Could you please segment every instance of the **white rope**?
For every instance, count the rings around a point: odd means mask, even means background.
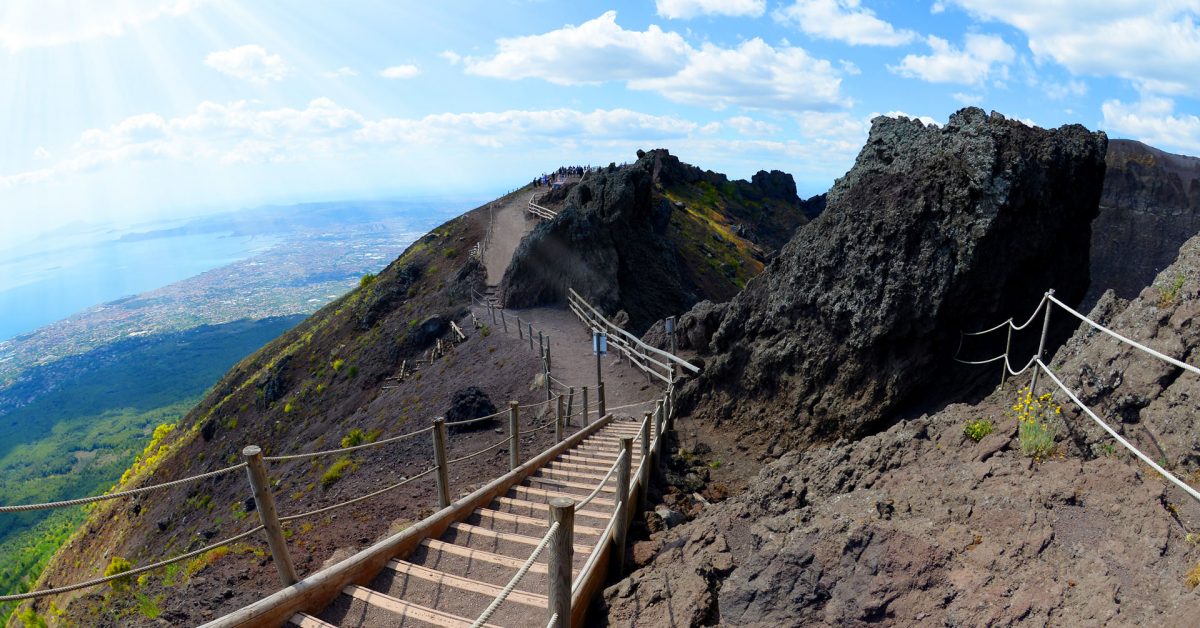
[[[583,510],[602,490],[615,472],[622,461],[626,456],[626,452],[622,450],[617,459],[610,468],[606,474],[599,482],[593,491],[576,505],[576,510]]]
[[[577,572],[578,576],[574,581],[572,585],[572,595],[573,597],[583,583],[583,579],[593,567],[594,563],[598,561],[603,546],[609,542],[617,521],[617,517],[620,512],[620,507],[622,502],[626,497],[617,496],[617,506],[610,517],[607,525],[602,533],[597,540],[592,552],[581,569]]]
[[[450,427],[463,426],[490,419],[496,418],[509,412],[509,410],[505,409],[489,415],[472,419],[453,422],[447,422],[445,426]]]
[[[960,363],[970,365],[980,365],[989,364],[1003,359],[1007,360],[1007,354],[1002,354],[990,359],[979,361],[973,361],[963,360],[956,357],[955,360]]]
[[[479,628],[485,624],[499,607],[509,596],[523,577],[527,574],[540,554],[547,546],[559,529],[559,522],[552,523],[546,534],[527,560],[504,588],[475,621],[471,628]]]
[[[1095,322],[1073,309],[1051,295],[1049,299],[1071,314],[1098,330],[1107,334],[1116,339],[1139,349],[1169,363],[1194,373],[1200,376],[1200,368],[1191,365],[1171,357],[1130,339]]]
[[[557,625],[558,621],[558,614],[556,613],[551,616],[546,628],[553,628]]]
[[[102,584],[122,578],[128,578],[160,568],[167,565],[191,558],[217,548],[237,541],[252,535],[264,529],[264,526],[260,525],[245,532],[216,543],[211,544],[197,550],[142,567],[68,586],[19,594],[0,596],[0,602],[16,601],[64,593]]]
[[[546,429],[555,425],[555,421],[551,421],[539,427],[524,431],[519,431],[518,434],[519,436],[523,436],[541,431]]]
[[[1037,355],[1032,356],[1025,366],[1018,371],[1013,371],[1007,355],[1005,355],[1005,368],[1010,375],[1015,376],[1021,375],[1031,367],[1033,366],[1037,358]]]
[[[333,505],[307,512],[283,517],[279,517],[280,523],[284,523],[314,516],[363,501],[390,491],[435,472],[438,466],[434,466],[416,475],[397,483],[374,492]]]
[[[264,461],[283,461],[301,459],[341,453],[379,446],[405,439],[429,432],[433,430],[433,425],[423,429],[386,439],[354,446],[322,451],[297,454],[274,456],[264,456]]]
[[[1165,478],[1186,492],[1200,503],[1200,492],[1185,483],[1163,468],[1131,444],[1105,423],[1089,408],[1080,401],[1072,391],[1067,388],[1041,360],[1036,360],[1038,365],[1064,393],[1096,423],[1127,449]]]
[[[550,403],[554,400],[552,399],[540,402],[524,405],[517,406],[521,409],[527,409],[536,408]]]
[[[1015,331],[1019,331],[1029,326],[1037,317],[1042,308],[1046,305],[1048,294],[1044,294],[1042,299],[1039,303],[1037,307],[1026,322],[1020,325],[1014,325],[1010,323],[1010,327]]]
[[[496,449],[509,443],[510,439],[507,437],[497,443],[475,452],[449,461],[447,462],[447,466],[470,459]]]
[[[21,512],[60,508],[125,497],[167,488],[208,478],[239,470],[247,467],[245,462],[240,464],[210,472],[173,481],[124,491],[82,498],[47,503],[7,506],[0,506],[0,513],[7,512]]]
[[[959,332],[964,336],[978,336],[987,334],[1002,328],[1006,326],[1010,326],[1012,322],[1011,316],[1009,319],[991,328],[980,331],[972,332]]]

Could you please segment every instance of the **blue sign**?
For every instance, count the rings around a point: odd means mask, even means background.
[[[602,355],[607,355],[607,335],[602,332],[594,332],[593,337],[593,352]]]

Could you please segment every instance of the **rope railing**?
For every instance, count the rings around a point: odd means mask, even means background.
[[[23,512],[67,507],[114,499],[131,496],[168,488],[217,476],[246,468],[245,462],[233,466],[169,482],[134,489],[75,499],[44,503],[6,506],[0,506],[0,513],[11,512]]]
[[[434,466],[413,476],[407,478],[399,482],[368,494],[315,510],[292,515],[279,517],[279,523],[286,523],[319,515],[330,511],[361,502],[396,489],[409,483],[419,479],[437,471],[438,467]]]
[[[505,437],[505,438],[494,444],[472,453],[448,461],[447,464],[452,465],[456,463],[468,460],[494,450],[498,449],[503,446],[510,444],[510,437]]]
[[[649,345],[644,342],[639,338],[609,321],[575,291],[569,288],[569,295],[591,311],[605,326],[639,347],[646,352],[655,354],[678,365],[684,369],[693,373],[699,373],[699,368],[683,359],[670,353]]]
[[[431,426],[426,428],[389,438],[368,443],[328,450],[295,454],[272,456],[264,456],[263,460],[273,462],[295,460],[342,453],[376,447],[431,432],[434,428]]]
[[[1014,325],[1011,319],[991,328],[977,332],[961,334],[965,336],[978,336],[997,331],[1007,326],[1009,330],[1008,346],[1003,354],[991,359],[980,361],[967,361],[955,357],[956,361],[966,364],[988,364],[1003,359],[1005,373],[1017,376],[1036,365],[1030,387],[1031,392],[1036,386],[1038,373],[1044,372],[1053,382],[1082,412],[1126,449],[1168,481],[1186,492],[1200,503],[1200,492],[1164,468],[1136,447],[1105,422],[1056,376],[1042,359],[1049,327],[1050,305],[1055,305],[1094,329],[1111,337],[1120,342],[1179,368],[1200,375],[1200,368],[1172,357],[1127,337],[1091,319],[1058,299],[1051,290],[1046,293],[1028,320],[1021,325]],[[1009,360],[1011,349],[1011,332],[1023,329],[1033,322],[1043,307],[1047,308],[1038,350],[1020,371],[1014,371]]]
[[[447,422],[446,425],[448,428],[468,425],[487,420],[493,419],[505,415],[510,411],[507,410],[502,410],[492,414],[472,419],[452,422]]]
[[[495,612],[506,600],[518,584],[530,570],[540,555],[546,548],[557,533],[559,528],[559,522],[553,522],[547,532],[526,561],[522,565],[499,594],[493,600],[472,625],[472,628],[479,628],[485,624]],[[555,621],[556,616],[551,620]]]
[[[625,451],[622,451],[612,465],[605,475],[597,484],[590,494],[576,504],[576,509],[581,510],[591,503],[603,489],[616,471],[626,455]]]
[[[192,558],[209,551],[241,540],[263,530],[264,526],[260,525],[245,532],[187,553],[148,565],[108,576],[62,587],[11,595],[0,596],[0,602],[18,601],[70,592],[103,584],[122,578],[130,578],[175,563]]]

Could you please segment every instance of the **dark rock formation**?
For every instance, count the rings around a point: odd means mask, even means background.
[[[1104,169],[1105,136],[1072,124],[1050,132],[969,107],[953,115],[945,128],[927,127],[915,120],[878,117],[854,167],[830,190],[826,212],[797,233],[766,271],[733,300],[712,343],[715,356],[699,379],[688,384],[681,405],[718,422],[735,416],[764,441],[781,432],[791,437],[782,444],[793,445],[843,435],[862,435],[910,403],[945,400],[945,390],[962,390],[950,379],[962,373],[952,362],[961,331],[1030,311],[1047,288],[1054,287],[1067,302],[1078,302],[1087,288],[1089,228],[1096,211]]]
[[[497,410],[490,398],[484,391],[475,386],[471,386],[457,391],[452,395],[451,406],[445,414],[445,418],[448,423],[470,420],[495,414]],[[490,421],[482,421],[453,429],[457,430],[473,430],[493,427],[497,421],[493,420]]]
[[[405,346],[413,350],[423,350],[433,345],[437,339],[446,334],[449,329],[449,320],[457,316],[446,317],[435,315],[429,317],[422,321],[409,332],[405,338]]]
[[[635,164],[619,168],[613,166],[590,174],[568,190],[558,218],[538,225],[520,244],[500,286],[501,296],[508,307],[528,307],[565,301],[567,288],[574,288],[606,314],[624,310],[629,313],[632,331],[640,333],[663,316],[681,313],[701,299],[725,300],[735,294],[746,278],[757,273],[762,264],[804,221],[805,202],[796,197],[793,177],[781,172],[759,172],[751,182],[735,180],[682,163],[662,148],[644,153]],[[692,203],[714,222],[698,219],[682,222]],[[719,222],[729,230],[724,236],[711,225]]]
[[[407,297],[409,289],[421,278],[424,269],[421,265],[409,263],[398,268],[395,279],[390,281],[380,281],[375,277],[363,280],[359,285],[363,291],[354,308],[355,319],[359,330],[368,330],[379,320],[388,314]]]
[[[663,548],[647,566],[605,592],[609,625],[745,625],[1044,625],[1069,616],[1071,624],[1191,626],[1200,590],[1193,581],[1198,556],[1192,533],[1200,523],[1200,504],[1141,464],[1064,397],[1062,413],[1049,419],[1058,434],[1059,452],[1038,464],[1020,453],[1016,420],[1008,410],[1029,380],[1022,376],[976,405],[952,405],[935,415],[902,422],[867,438],[787,454],[763,469],[745,492],[708,508],[691,523],[652,536],[647,543]],[[1059,377],[1118,432],[1183,478],[1195,478],[1200,469],[1200,425],[1190,418],[1200,413],[1200,377],[1180,371],[1082,324],[1050,364]],[[1134,302],[1120,301],[1110,290],[1088,316],[1176,358],[1200,354],[1200,330],[1192,323],[1200,312],[1200,236],[1185,243],[1176,262],[1156,279]],[[995,422],[995,430],[977,443],[964,436],[964,424],[981,418]],[[1054,389],[1044,377],[1039,393]]]
[[[1098,217],[1093,223],[1091,256],[1092,283],[1083,304],[1089,309],[1106,289],[1113,289],[1120,298],[1133,298],[1164,268],[1172,262],[1183,242],[1200,231],[1200,158],[1170,154],[1131,140],[1112,140],[1106,159],[1107,169]]]
[[[725,303],[716,304],[706,300],[698,303],[686,313],[678,317],[676,327],[676,349],[703,352],[707,350],[712,337],[717,330],[729,304]],[[664,320],[659,320],[647,331],[642,340],[648,344],[663,349],[670,348]]]

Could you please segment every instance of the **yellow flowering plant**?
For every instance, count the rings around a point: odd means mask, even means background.
[[[1035,397],[1027,387],[1019,390],[1017,403],[1013,405],[1011,411],[1018,422],[1018,437],[1021,453],[1039,460],[1054,452],[1055,447],[1055,439],[1057,432],[1056,422],[1061,414],[1061,406],[1054,401],[1050,393]]]

